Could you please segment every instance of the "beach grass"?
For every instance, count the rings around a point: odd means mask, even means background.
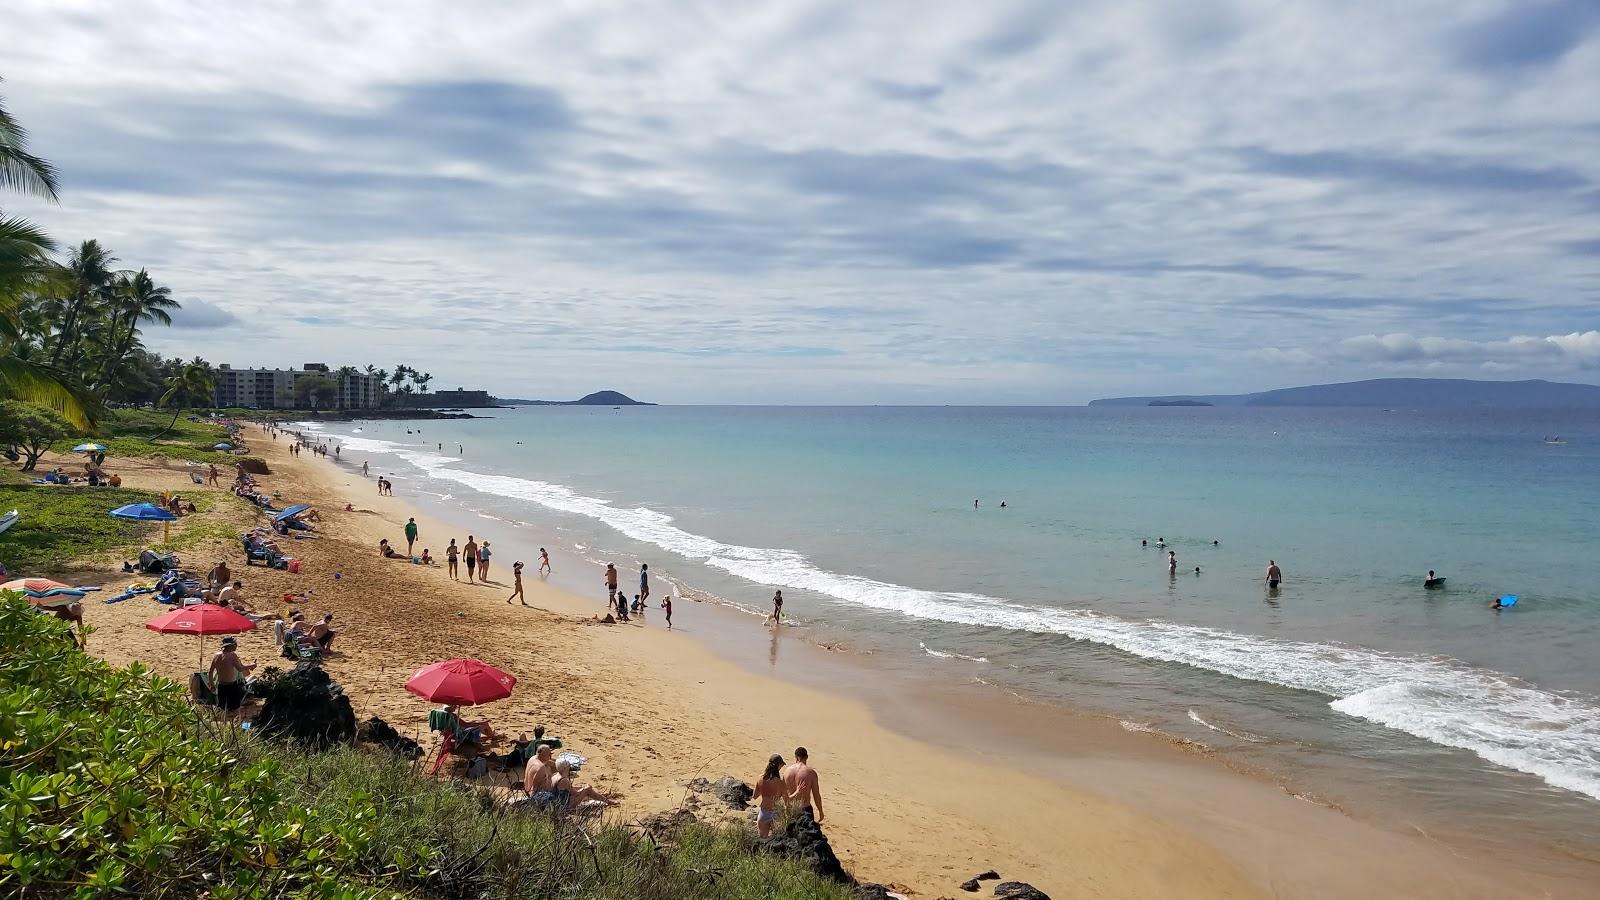
[[[230,436],[225,428],[207,423],[190,421],[186,416],[179,416],[175,425],[170,412],[144,409],[116,409],[105,417],[93,435],[61,441],[53,449],[65,453],[80,442],[93,441],[106,445],[108,459],[164,457],[168,459],[210,463],[231,467],[240,458],[232,453],[210,449],[216,444],[228,441]]]
[[[18,484],[0,484],[0,513],[14,508],[21,514],[18,522],[0,536],[0,558],[14,573],[56,570],[77,559],[105,554],[132,546],[160,532],[160,526],[109,517],[110,510],[127,504],[157,500],[155,493],[123,488]]]
[[[0,892],[42,898],[114,895],[154,898],[377,897],[569,898],[573,900],[742,898],[846,900],[846,887],[820,879],[796,862],[756,852],[748,828],[689,824],[653,837],[625,824],[505,810],[475,788],[424,778],[412,765],[383,752],[348,747],[315,754],[258,739],[189,705],[180,686],[139,666],[116,667],[77,648],[65,623],[32,610],[19,594],[0,595],[0,787]]]

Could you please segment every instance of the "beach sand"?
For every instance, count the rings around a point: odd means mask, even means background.
[[[479,709],[504,736],[530,731],[539,722],[589,760],[582,776],[621,801],[613,815],[627,821],[681,804],[692,777],[755,779],[769,754],[806,746],[821,776],[828,833],[844,863],[861,879],[908,886],[920,897],[957,897],[959,883],[990,867],[1058,897],[1596,897],[1596,865],[1582,860],[1543,860],[1537,868],[1500,864],[1410,830],[1362,821],[1286,794],[1275,785],[1147,736],[1122,734],[1089,717],[983,704],[960,722],[994,720],[989,731],[955,730],[951,741],[936,745],[907,735],[938,730],[942,709],[955,710],[961,699],[904,712],[904,730],[889,728],[863,703],[756,673],[726,660],[696,639],[695,604],[679,602],[672,633],[653,609],[644,624],[598,625],[604,596],[579,597],[536,578],[537,558],[506,534],[483,534],[495,543],[494,586],[452,582],[441,563],[449,537],[505,528],[504,523],[442,522],[421,514],[402,497],[378,497],[374,481],[330,460],[286,454],[287,443],[250,426],[249,443],[273,467],[262,486],[289,501],[315,504],[322,516],[320,537],[279,544],[303,562],[300,575],[245,565],[237,541],[211,540],[181,554],[185,567],[200,574],[225,557],[258,611],[282,611],[284,592],[310,592],[297,606],[311,616],[333,611],[339,636],[324,668],[345,687],[361,719],[376,715],[431,747],[437,743],[424,729],[429,705],[401,687],[415,668],[446,657],[474,657],[501,667],[520,679],[512,698]],[[142,624],[165,609],[146,596],[107,606],[89,598],[90,650],[117,664],[138,661],[172,678],[185,678],[197,659],[197,641],[147,631]],[[112,460],[128,487],[196,492],[183,466]],[[412,515],[440,567],[426,568],[378,556],[380,537],[403,546],[402,525]],[[205,520],[241,529],[267,520],[239,502],[221,498]],[[116,560],[59,574],[104,586],[107,597],[138,578],[110,573]],[[264,666],[282,664],[265,626],[239,640],[243,657]],[[1005,751],[1004,736],[1048,727],[1050,754]],[[526,563],[527,608],[506,604],[516,552]]]

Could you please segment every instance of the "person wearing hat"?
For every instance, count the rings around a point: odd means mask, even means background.
[[[237,638],[225,637],[222,642],[220,651],[214,655],[209,669],[209,673],[217,699],[217,706],[230,718],[238,711],[243,702],[245,690],[245,680],[256,665],[244,663],[237,654]]]

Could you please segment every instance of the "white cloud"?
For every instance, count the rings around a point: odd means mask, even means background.
[[[1072,402],[1103,394],[1169,390],[1175,372],[1214,391],[1274,387],[1246,357],[1308,368],[1510,365],[1520,372],[1592,370],[1596,256],[1584,251],[1600,229],[1600,46],[1591,16],[1557,22],[1559,40],[1503,46],[1493,22],[1511,0],[1286,4],[1267,2],[1145,3],[851,4],[794,0],[765,4],[423,2],[222,5],[199,18],[182,2],[22,0],[7,7],[8,46],[0,92],[64,175],[60,207],[0,195],[5,211],[30,214],[66,243],[94,236],[175,289],[268,330],[231,350],[237,363],[287,364],[312,351],[331,360],[414,361],[453,383],[481,383],[509,395],[573,396],[625,373],[643,382],[628,392],[662,400]],[[1281,338],[1286,333],[1368,335],[1334,349]],[[194,331],[151,336],[160,349],[192,356]],[[1520,349],[1497,335],[1549,334]]]

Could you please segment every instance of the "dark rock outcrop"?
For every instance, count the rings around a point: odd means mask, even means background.
[[[1048,895],[1028,884],[1020,882],[1002,882],[994,887],[994,897],[998,900],[1050,900]]]
[[[748,785],[731,776],[725,776],[714,785],[714,793],[725,803],[732,808],[738,810],[745,810],[753,796],[753,789]]]
[[[357,732],[357,740],[378,745],[404,759],[413,760],[423,755],[423,750],[418,742],[402,735],[380,718],[375,716],[360,725]]]
[[[843,867],[810,809],[803,809],[788,820],[781,831],[775,832],[768,838],[758,844],[761,849],[784,856],[800,860],[820,876],[844,884],[855,884],[854,880]]]
[[[349,741],[356,735],[357,723],[351,704],[341,687],[318,666],[303,665],[257,686],[256,694],[265,700],[252,726],[261,737],[292,741],[307,749],[322,749]]]
[[[961,890],[969,892],[977,892],[980,887],[979,882],[975,877],[959,885]]]
[[[853,893],[854,900],[892,900],[888,888],[883,885],[874,883],[858,884]]]

